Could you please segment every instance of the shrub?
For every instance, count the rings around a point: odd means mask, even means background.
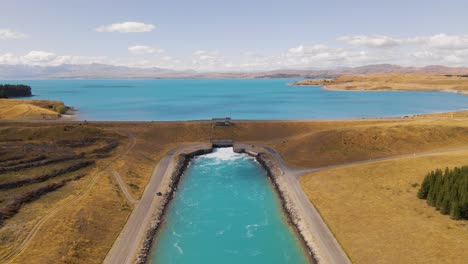
[[[68,108],[65,106],[61,104],[54,106],[53,110],[58,113],[61,114],[65,114],[67,112]]]
[[[87,161],[80,161],[63,168],[53,170],[53,171],[36,177],[30,178],[25,179],[12,182],[0,183],[0,190],[3,190],[17,188],[21,186],[28,185],[40,182],[43,182],[66,173],[77,171],[81,169],[95,164],[95,162],[86,160]]]
[[[56,190],[62,187],[71,181],[77,180],[85,176],[85,174],[79,174],[71,178],[62,180],[62,181],[44,186],[22,194],[14,198],[14,200],[3,208],[0,208],[0,226],[2,226],[4,220],[8,219],[12,217],[19,212],[20,208],[25,204],[33,201],[39,199],[43,195]]]

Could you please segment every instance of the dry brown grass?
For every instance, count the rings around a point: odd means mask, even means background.
[[[105,136],[109,133],[127,137],[113,155],[98,162],[97,167],[101,168],[125,151],[125,146],[131,142],[131,136],[136,137],[136,145],[112,165],[125,181],[134,197],[139,198],[150,178],[155,165],[168,150],[180,144],[196,142],[208,142],[210,138],[231,138],[237,141],[257,143],[270,146],[278,150],[289,163],[300,166],[311,167],[328,164],[332,164],[390,155],[456,146],[468,145],[468,123],[465,119],[455,120],[443,117],[421,117],[412,119],[337,121],[238,122],[232,127],[212,127],[210,122],[127,123],[123,122],[101,123],[70,123],[64,122],[42,123],[0,123],[0,128],[12,143],[19,138],[34,141],[45,141],[49,138],[63,139],[68,132],[63,128],[71,125],[83,128],[81,133],[73,133],[67,137],[76,140],[83,137]],[[0,230],[0,235],[8,238],[3,240],[0,255],[6,254],[22,241],[37,221],[57,206],[65,203],[80,193],[87,190],[81,199],[73,201],[51,218],[41,227],[29,246],[14,259],[15,264],[30,261],[37,263],[52,263],[56,261],[70,263],[98,263],[102,261],[124,224],[131,211],[131,206],[125,199],[111,174],[105,171],[97,174],[95,185],[88,189],[89,184],[93,178],[88,176],[70,184],[27,205]],[[421,172],[434,168],[433,164],[426,169],[421,162]],[[326,189],[322,188],[318,191],[326,193]],[[341,189],[334,195],[341,195]],[[389,183],[388,188],[395,188]]]
[[[462,146],[468,146],[468,122],[428,121],[399,122],[387,123],[371,122],[365,125],[358,125],[351,127],[328,129],[285,139],[280,142],[265,142],[276,150],[291,164],[303,167],[317,167],[371,159],[393,155],[406,154],[431,150]]]
[[[123,226],[132,209],[122,196],[119,188],[113,181],[112,175],[107,172],[101,172],[96,183],[83,198],[61,211],[48,221],[39,232],[36,239],[33,239],[27,250],[14,259],[13,263],[27,263],[31,261],[35,263],[102,263],[103,258],[112,245],[119,231]],[[86,187],[87,182],[83,182],[81,186],[75,186],[81,189]]]
[[[115,151],[115,156],[99,160],[97,167],[90,175],[82,179],[44,196],[26,206],[0,229],[0,235],[4,242],[0,248],[0,256],[7,254],[22,242],[33,226],[44,216],[58,206],[67,203],[65,207],[44,223],[26,249],[14,258],[12,263],[23,263],[32,261],[36,263],[101,263],[119,233],[131,211],[133,207],[126,200],[112,175],[107,171],[97,172],[119,155],[125,153],[125,143]],[[0,123],[0,127],[8,141],[14,142],[19,138],[29,139],[35,141],[42,141],[53,138],[65,139],[63,128],[72,125],[79,127],[82,131],[68,136],[69,139],[78,140],[82,138],[94,137],[110,134],[131,135],[136,137],[136,144],[127,154],[123,156],[112,165],[127,183],[135,198],[139,198],[151,175],[152,170],[162,156],[170,149],[184,142],[208,141],[210,124],[206,123],[166,123],[150,124],[141,123],[137,125],[129,123],[74,123],[59,122],[55,123]],[[67,202],[84,192],[80,199]],[[96,178],[96,183],[89,189],[89,183]]]
[[[370,74],[368,75],[344,75],[331,80],[306,80],[295,83],[298,85],[319,85],[324,86],[328,89],[333,90],[402,90],[425,91],[441,91],[460,92],[464,93],[468,92],[468,77],[439,75],[433,74]]]
[[[59,109],[56,107],[64,107],[62,102],[46,100],[22,100],[4,99],[0,99],[0,119],[58,119],[61,115],[53,109]]]
[[[86,153],[83,157],[78,156],[77,160],[60,162],[43,166],[37,166],[23,170],[4,173],[0,173],[3,182],[8,182],[35,177],[44,173],[65,167],[71,163],[75,163],[83,159],[96,161],[96,167],[88,167],[72,173],[66,173],[44,181],[1,191],[0,199],[2,208],[11,202],[18,196],[35,189],[69,178],[77,174],[86,173],[86,176],[78,180],[69,182],[65,186],[41,196],[37,200],[24,204],[17,213],[0,225],[0,258],[5,256],[19,245],[23,241],[39,220],[58,206],[66,203],[87,188],[97,172],[113,158],[112,154],[119,153],[120,146],[109,156],[94,153],[91,151],[104,147],[110,139],[120,141],[121,145],[125,145],[125,138],[114,133],[110,133],[98,128],[81,126],[77,124],[37,124],[27,123],[23,124],[3,123],[0,127],[0,157],[9,156],[22,157],[18,161],[27,160],[38,155],[45,155],[48,159],[66,155]],[[73,221],[58,218],[58,222],[54,224],[53,228],[66,227],[54,236],[49,229],[40,229],[45,233],[40,232],[31,243],[38,243],[38,248],[33,247],[18,256],[15,260],[21,263],[30,263],[32,258],[34,263],[52,263],[69,251],[61,249],[60,253],[51,250],[55,247],[68,247],[74,241],[81,241],[73,239],[72,233],[80,234],[86,237],[91,231],[73,228]],[[95,228],[99,227],[94,221],[103,221],[99,214],[112,216],[112,220],[107,220],[108,228],[117,232],[130,211],[130,206],[119,205],[115,198],[119,193],[115,190],[110,189],[113,185],[106,186],[98,181],[97,185],[103,192],[94,191],[91,199],[83,199],[86,203],[80,205],[89,208],[83,212],[89,215],[89,226]],[[95,248],[99,248],[101,244],[107,246],[112,243],[115,233],[110,232],[103,234],[92,230],[100,236],[92,241],[100,244]],[[80,140],[96,138],[90,146],[80,144]],[[81,209],[78,203],[66,209],[75,210]],[[112,199],[112,206],[105,206],[104,201]],[[79,252],[91,260],[94,256],[90,254]],[[117,227],[112,225],[114,220],[121,225]],[[42,258],[43,254],[52,256],[48,259]],[[86,246],[79,250],[90,251]],[[74,214],[70,212],[66,216],[70,218]],[[95,208],[93,202],[97,202],[99,206]],[[121,207],[126,210],[114,210]],[[42,248],[46,246],[47,250],[38,250]],[[26,255],[26,259],[21,258]]]
[[[465,165],[468,164],[468,150],[438,154],[351,166],[319,172],[304,176],[300,180],[302,185],[310,199],[318,209],[344,249],[355,263],[465,263],[468,258],[468,221],[455,221],[437,211],[415,196],[419,187],[412,187],[415,183],[420,184],[427,172],[433,169]]]

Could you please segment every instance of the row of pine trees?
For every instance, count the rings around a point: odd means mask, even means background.
[[[0,84],[0,98],[19,97],[31,96],[31,87],[27,85],[17,84],[19,85],[11,84]]]
[[[417,194],[418,198],[422,199],[426,199],[428,204],[435,207],[443,214],[447,215],[448,214],[454,219],[468,219],[468,166],[464,166],[460,168],[456,167],[453,169],[446,168],[444,172],[442,170],[438,169],[429,173],[425,178]]]

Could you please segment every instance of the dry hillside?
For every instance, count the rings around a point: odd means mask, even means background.
[[[0,206],[4,208],[14,200],[47,185],[70,179],[65,185],[27,202],[5,220],[0,228],[0,263],[8,259],[14,263],[51,263],[58,260],[65,263],[101,263],[124,224],[133,207],[124,189],[135,199],[139,199],[150,178],[154,167],[166,152],[178,145],[197,142],[209,142],[211,138],[230,138],[240,142],[250,142],[275,148],[291,164],[304,167],[314,167],[363,160],[378,157],[468,145],[468,121],[464,115],[454,117],[430,116],[402,119],[339,121],[279,121],[237,122],[231,127],[212,127],[211,122],[143,122],[139,123],[121,122],[28,122],[24,123],[0,122],[0,165],[3,169],[1,183],[26,182],[8,189],[1,198]],[[42,176],[53,174],[53,168],[70,168],[74,163],[89,160],[95,163],[71,172],[65,171],[42,181],[27,182]],[[350,190],[336,187],[333,194],[340,197]],[[313,190],[322,192],[323,197],[327,197],[328,187],[319,186]],[[391,180],[385,187],[395,189],[400,181]],[[424,175],[415,174],[409,178],[411,185]],[[461,156],[453,156],[452,163],[465,163]],[[333,210],[327,204],[318,204],[320,211]],[[351,186],[358,178],[352,177],[342,183]],[[426,169],[425,163],[421,163],[420,172],[433,169],[432,165]],[[435,217],[436,222],[428,225],[439,225],[445,221]],[[53,161],[61,157],[72,157],[68,160]],[[96,155],[96,149],[103,149],[103,155]],[[120,177],[125,186],[120,186],[116,177]],[[433,165],[443,166],[445,159]],[[331,214],[324,213],[325,220],[329,220]],[[118,141],[118,146],[112,148],[114,140]],[[315,197],[315,193],[309,193],[313,202]],[[81,178],[73,179],[81,173],[85,174]],[[379,221],[372,224],[378,226]]]
[[[24,100],[4,99],[0,99],[0,119],[16,119],[14,120],[23,119],[57,119],[69,109],[61,102],[48,100]]]
[[[332,79],[309,80],[305,80],[294,83],[294,85],[318,85],[330,90],[366,90],[370,91],[385,90],[427,91],[440,91],[451,92],[468,93],[468,75],[450,75],[428,74],[370,74],[368,75],[345,75]]]

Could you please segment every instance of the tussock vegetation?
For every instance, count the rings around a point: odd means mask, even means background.
[[[5,242],[0,246],[0,259],[24,237],[39,217],[47,212],[46,208],[52,208],[77,192],[79,187],[90,181],[88,178],[95,173],[96,167],[114,154],[114,150],[121,145],[123,137],[118,134],[91,127],[87,127],[82,124],[24,124],[19,127],[15,124],[5,123],[0,125],[0,240]]]
[[[40,198],[40,196],[44,195],[48,193],[56,190],[62,187],[67,183],[74,180],[77,180],[85,176],[85,174],[80,174],[70,178],[61,181],[57,183],[52,183],[47,185],[22,194],[14,198],[12,202],[3,208],[0,208],[0,228],[3,224],[4,220],[8,219],[14,216],[20,209],[22,205],[33,201]]]
[[[65,106],[64,103],[58,101],[44,100],[24,100],[4,99],[0,99],[0,119],[58,119],[69,110],[69,107]]]
[[[95,163],[94,162],[94,161],[87,160],[85,161],[79,161],[71,165],[58,169],[54,169],[52,172],[38,176],[17,181],[5,183],[1,183],[0,186],[0,190],[2,190],[16,188],[26,185],[32,184],[40,182],[43,182],[54,177],[56,177],[63,174],[73,172],[89,166]]]
[[[456,167],[451,170],[447,167],[443,173],[440,169],[431,172],[426,176],[417,194],[418,198],[427,200],[428,205],[433,206],[443,214],[450,214],[451,218],[456,219],[468,219],[468,166],[464,166],[460,168]]]
[[[21,155],[10,155],[10,153],[4,152],[0,154],[0,155],[5,157],[0,158],[0,162],[2,163],[10,161],[14,160],[12,161],[16,162],[14,161],[22,159],[25,157]]]
[[[212,127],[210,122],[158,122],[132,123],[125,122],[81,123],[0,123],[0,162],[14,154],[25,160],[41,154],[50,159],[59,155],[85,155],[81,160],[96,160],[96,165],[33,184],[6,190],[10,196],[0,194],[0,206],[4,207],[12,202],[11,198],[82,173],[88,174],[22,206],[14,216],[6,220],[0,232],[0,258],[20,244],[36,222],[57,204],[63,203],[78,193],[84,193],[79,200],[74,200],[47,220],[25,249],[11,263],[49,263],[58,261],[62,263],[101,263],[131,212],[132,206],[126,199],[110,171],[95,172],[112,162],[112,167],[122,178],[135,199],[140,197],[153,172],[154,167],[167,151],[179,145],[198,142],[208,142],[212,139],[226,139],[269,146],[277,150],[289,164],[305,167],[316,167],[402,154],[464,146],[468,145],[468,122],[465,115],[456,119],[428,116],[415,118],[342,121],[237,122],[231,127]],[[443,166],[459,166],[468,163],[466,151],[461,154],[420,160],[416,163],[382,163],[378,166],[316,173],[301,179],[301,183],[312,201],[316,205],[336,236],[356,263],[413,263],[421,260],[420,256],[432,263],[443,262],[447,255],[454,256],[445,262],[461,263],[467,244],[464,235],[467,227],[464,220],[454,221],[440,214],[416,197],[417,188],[427,171]],[[52,164],[3,174],[3,183],[21,179],[50,173]],[[63,167],[70,165],[73,161],[56,163]]]
[[[419,187],[428,171],[443,166],[459,166],[468,163],[468,150],[461,150],[446,153],[434,154],[349,166],[317,172],[301,177],[300,182],[309,198],[317,208],[335,236],[354,263],[461,263],[465,263],[468,256],[468,224],[466,220],[455,221],[446,216],[442,215],[424,201],[416,197]]]
[[[9,167],[22,164],[39,161],[46,159],[47,157],[43,155],[39,155],[39,156],[27,159],[14,158],[3,162],[1,160],[0,163],[0,171],[6,167]],[[17,157],[19,157],[18,155]]]
[[[371,122],[367,124],[341,128],[337,124],[336,128],[313,132],[294,137],[287,138],[281,141],[272,141],[269,145],[280,152],[285,159],[293,165],[305,167],[317,167],[378,158],[391,155],[410,154],[423,151],[468,145],[468,127],[463,125],[445,124],[432,121],[404,122],[399,121],[392,124],[386,123]]]
[[[104,146],[95,149],[91,152],[93,153],[101,155],[105,155],[109,153],[111,151],[119,146],[119,142],[117,140],[113,139],[109,139],[104,142],[106,142]]]
[[[10,165],[0,166],[0,173],[10,172],[15,171],[20,171],[29,168],[41,166],[49,164],[57,163],[65,161],[72,160],[80,158],[83,158],[84,155],[69,155],[71,156],[67,156],[49,159],[48,160],[46,156],[40,156],[36,158],[31,158],[28,163],[28,161],[20,161],[19,160],[17,164]]]

